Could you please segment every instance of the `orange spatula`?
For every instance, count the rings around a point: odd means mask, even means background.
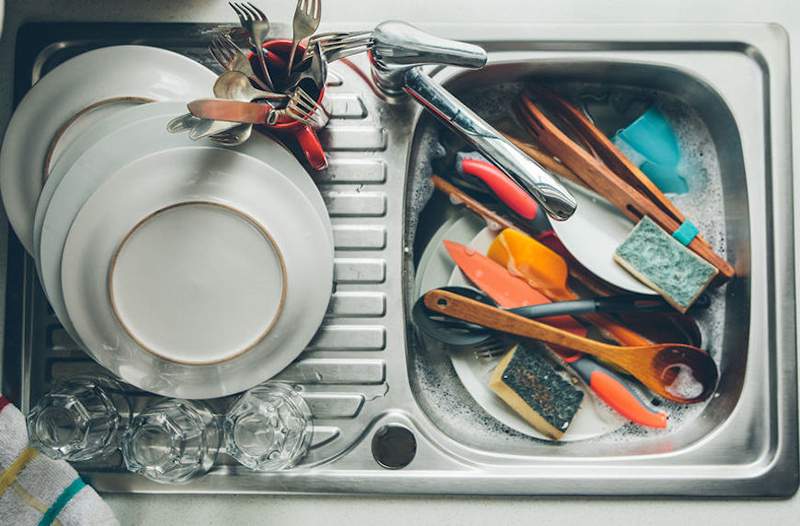
[[[574,300],[579,297],[567,286],[568,268],[562,257],[538,241],[519,231],[512,229],[505,229],[494,240],[487,253],[488,257],[507,268],[511,273],[523,279],[551,300],[556,301]],[[602,314],[587,314],[583,317],[622,344],[633,346],[650,345],[651,341]]]

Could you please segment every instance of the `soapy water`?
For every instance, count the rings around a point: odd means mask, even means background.
[[[653,101],[653,105],[661,111],[674,130],[680,147],[681,158],[678,170],[687,182],[689,193],[669,196],[673,201],[697,227],[718,254],[726,258],[725,217],[720,166],[711,134],[697,111],[673,95],[639,88],[601,86],[606,89],[634,92]],[[411,383],[420,394],[416,398],[430,416],[449,434],[477,447],[497,448],[500,442],[506,447],[518,447],[524,450],[534,439],[511,430],[486,413],[471,397],[461,384],[445,352],[430,345],[417,343],[410,354],[416,382]],[[410,180],[408,246],[412,246],[419,215],[432,195],[430,183],[425,181],[431,173],[430,163],[418,161],[443,155],[439,141],[442,128],[437,124],[423,128],[418,159]],[[670,434],[689,424],[701,414],[707,402],[688,405],[679,404],[653,397],[654,404],[670,415],[667,429],[646,428],[630,423],[602,437],[592,439],[593,443],[617,444]],[[523,88],[523,84],[507,83],[480,89],[461,95],[462,100],[488,122],[509,121],[512,110],[512,105]],[[726,306],[725,287],[706,291],[712,298],[711,308],[693,314],[702,332],[704,348],[719,365],[722,349]],[[694,393],[698,387],[679,373],[672,387],[684,395]],[[581,91],[585,84],[560,85],[568,91]]]
[[[665,385],[665,390],[674,396],[686,399],[693,399],[700,396],[703,391],[703,384],[696,379],[691,368],[684,364],[674,364],[665,368],[661,377],[666,379],[670,375],[674,374],[675,378],[669,385]]]

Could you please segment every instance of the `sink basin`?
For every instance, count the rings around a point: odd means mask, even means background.
[[[336,286],[328,317],[311,347],[280,376],[303,387],[317,424],[311,451],[300,467],[284,473],[250,473],[223,455],[209,476],[180,487],[160,486],[124,472],[117,457],[76,466],[100,491],[208,493],[418,493],[745,496],[789,496],[798,488],[798,442],[792,189],[789,134],[787,37],[778,27],[749,25],[568,26],[492,25],[425,27],[445,37],[472,40],[488,49],[491,63],[482,72],[433,67],[429,73],[466,101],[480,102],[480,94],[496,86],[534,79],[560,85],[611,83],[633,89],[655,89],[685,106],[712,140],[724,211],[725,249],[738,277],[719,292],[718,330],[709,332],[722,372],[718,395],[672,430],[635,436],[628,434],[556,445],[524,437],[499,427],[473,407],[446,363],[435,363],[419,345],[407,316],[418,253],[445,211],[435,196],[418,219],[416,212],[430,194],[425,182],[430,135],[439,126],[413,102],[391,106],[376,98],[360,77],[342,63],[332,65],[328,91],[334,116],[321,137],[332,167],[315,177],[331,214],[336,242]],[[54,318],[35,279],[35,270],[17,241],[10,239],[2,390],[25,409],[60,376],[100,370],[66,336]],[[68,57],[94,46],[131,41],[165,47],[208,61],[204,49],[210,37],[210,26],[151,24],[33,24],[21,28],[18,36],[17,101],[39,76]],[[399,470],[375,459],[376,442],[398,426],[412,432],[416,454]],[[148,394],[132,391],[136,408],[147,402]],[[212,402],[220,412],[231,402],[225,399]],[[357,57],[356,64],[366,69],[366,59]]]
[[[454,374],[448,356],[434,345],[429,349],[418,339],[409,339],[410,375],[416,398],[435,423],[452,438],[476,448],[522,458],[547,457],[630,459],[639,455],[677,453],[709,435],[726,422],[740,400],[748,361],[748,340],[750,335],[751,231],[747,181],[740,132],[728,105],[713,87],[682,69],[664,64],[657,65],[620,57],[576,60],[549,53],[546,61],[533,52],[528,60],[518,57],[506,61],[499,53],[491,65],[477,72],[455,72],[443,81],[461,99],[490,122],[509,115],[526,82],[544,85],[564,94],[581,92],[584,97],[631,100],[653,98],[675,122],[680,136],[696,150],[684,146],[684,156],[703,159],[686,170],[696,198],[678,202],[689,217],[702,226],[703,235],[715,242],[717,253],[729,255],[738,277],[720,290],[713,291],[714,309],[699,316],[708,351],[717,359],[722,377],[716,396],[705,406],[671,406],[669,431],[648,432],[636,426],[628,426],[602,439],[573,441],[557,446],[510,432],[477,407]],[[450,131],[444,131],[433,117],[426,114],[420,119],[410,165],[412,178],[430,159],[431,136],[448,145],[459,140]],[[447,198],[437,193],[420,213],[419,236],[414,236],[415,255],[429,242],[431,226],[454,208]],[[599,126],[603,127],[601,107],[592,114]],[[464,427],[480,428],[481,432],[463,435]],[[439,390],[425,388],[432,383],[442,386]],[[413,214],[414,202],[408,204]],[[425,176],[417,184],[425,184]]]

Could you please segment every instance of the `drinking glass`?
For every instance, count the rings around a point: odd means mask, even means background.
[[[187,482],[208,472],[214,464],[221,442],[221,431],[219,419],[205,402],[176,399],[159,398],[155,400],[133,419],[122,440],[122,452],[127,469],[156,482],[178,484]]]
[[[130,403],[118,381],[108,377],[76,376],[59,380],[50,392],[43,396],[29,412],[27,418],[27,428],[31,445],[51,458],[75,461],[83,461],[103,456],[119,448],[119,436],[128,421],[131,410]]]
[[[259,471],[274,471],[294,467],[307,453],[311,440],[313,431],[311,411],[297,389],[288,384],[277,382],[267,382],[249,390],[230,408],[225,417],[223,425],[225,433],[227,453],[248,468]]]

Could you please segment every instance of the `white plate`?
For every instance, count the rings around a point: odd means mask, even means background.
[[[211,398],[237,393],[269,378],[287,366],[304,349],[319,327],[329,303],[333,277],[333,249],[328,238],[329,223],[324,223],[302,192],[280,173],[249,156],[226,149],[196,146],[161,151],[134,162],[110,176],[83,206],[72,225],[63,254],[62,281],[69,317],[90,354],[101,364],[131,384],[162,395],[189,398]],[[278,271],[282,257],[285,279]]]
[[[428,287],[422,280],[428,276],[427,269],[433,256],[442,256],[439,252],[433,249],[435,247],[440,246],[443,240],[448,238],[446,237],[449,230],[463,215],[450,216],[436,231],[427,244],[422,254],[415,274],[414,297],[417,298],[424,292],[436,288],[436,284]]]
[[[35,84],[22,100],[9,123],[0,154],[0,186],[4,205],[11,224],[24,247],[30,252],[32,247],[34,210],[45,178],[45,161],[54,139],[61,129],[74,115],[99,102],[120,97],[137,97],[156,100],[187,100],[211,96],[215,74],[204,66],[179,54],[156,48],[141,46],[114,46],[86,52],[60,65]],[[99,111],[89,111],[65,131],[60,140],[67,144],[84,129],[109,112],[130,105],[122,102]]]
[[[55,166],[43,189],[36,213],[34,245],[38,271],[45,291],[56,314],[68,332],[80,343],[67,314],[60,283],[62,253],[70,226],[81,207],[106,178],[120,167],[155,152],[176,147],[207,144],[212,145],[210,141],[193,142],[186,134],[171,134],[166,131],[166,123],[173,117],[185,111],[185,103],[163,102],[149,104],[125,110],[107,118],[75,141]],[[328,214],[323,200],[309,175],[291,153],[275,141],[257,133],[235,150],[253,157],[284,174],[311,202],[318,216],[328,222]],[[328,230],[329,240],[332,244],[332,233]]]
[[[577,202],[577,210],[567,221],[551,221],[552,226],[559,239],[572,256],[591,272],[611,284],[630,292],[653,295],[657,293],[639,281],[615,262],[613,258],[614,250],[624,242],[635,225],[621,214],[608,202],[592,195],[576,185],[568,185]]]
[[[503,424],[524,434],[544,440],[553,440],[534,428],[513,410],[489,388],[489,378],[502,357],[479,358],[473,353],[450,353],[451,361],[464,387],[482,408]],[[559,441],[564,442],[584,440],[605,435],[624,425],[625,420],[605,405],[597,402],[591,393],[585,392],[582,402],[569,427]],[[485,254],[496,235],[485,227],[468,244],[477,251]],[[447,284],[451,286],[473,286],[456,266],[452,271],[450,278]]]
[[[472,246],[484,254],[494,237],[483,221],[470,214],[459,218],[443,232],[437,245],[429,243],[424,252],[421,261],[430,261],[424,269],[420,264],[420,272],[418,277],[420,294],[437,287],[448,285],[460,285],[473,287],[454,264],[441,243],[442,238]],[[474,353],[462,353],[452,352],[450,358],[457,375],[467,391],[480,406],[490,415],[507,426],[525,435],[544,440],[553,440],[539,432],[513,411],[488,387],[489,378],[500,358],[483,359],[476,357]],[[595,401],[593,395],[587,393],[572,423],[560,441],[571,441],[582,440],[607,434],[624,424],[624,420],[604,405]]]

